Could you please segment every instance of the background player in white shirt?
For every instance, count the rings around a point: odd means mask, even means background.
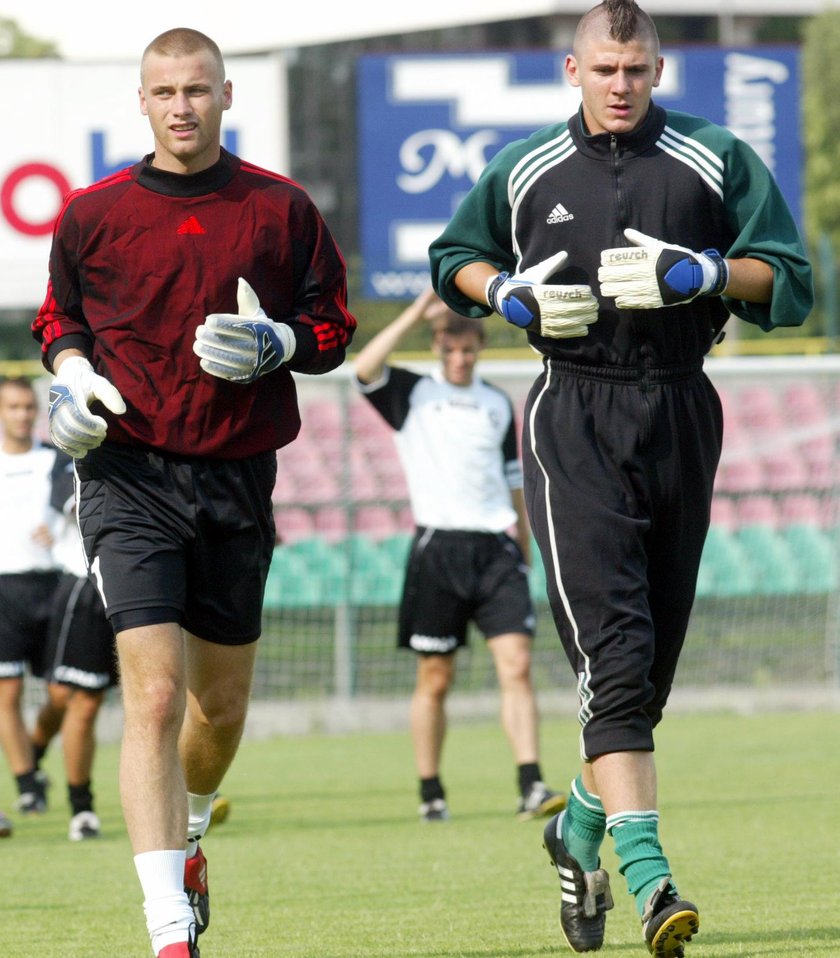
[[[47,696],[38,713],[31,735],[36,769],[54,736],[60,731],[71,815],[68,837],[73,842],[99,837],[101,826],[95,811],[91,781],[96,745],[96,721],[108,688],[117,684],[116,654],[113,633],[98,592],[89,577],[76,516],[72,458],[57,451],[51,485],[51,504],[56,516],[53,556],[61,574],[54,595],[47,643],[43,659]]]
[[[415,762],[420,782],[420,815],[423,822],[448,819],[446,798],[439,771],[446,726],[445,699],[455,677],[457,649],[466,644],[468,622],[473,621],[485,636],[494,659],[501,692],[501,719],[517,765],[520,798],[517,811],[522,820],[556,812],[565,806],[565,796],[548,788],[542,780],[539,758],[537,706],[530,676],[531,649],[535,620],[527,579],[530,533],[525,514],[513,408],[509,396],[475,375],[475,365],[484,342],[482,323],[451,312],[430,290],[422,294],[358,353],[354,366],[362,392],[395,431],[395,438],[407,479],[416,532],[409,557],[401,605],[398,646],[417,652],[417,672],[410,717]],[[433,324],[433,348],[441,367],[428,376],[386,364],[391,353],[409,332],[428,320]],[[516,539],[507,533],[515,527]]]
[[[53,531],[50,527],[50,478],[56,451],[33,438],[38,409],[35,390],[25,379],[8,379],[0,383],[0,527],[3,531],[0,541],[0,743],[17,785],[18,795],[16,809],[23,814],[42,813],[46,807],[45,782],[37,772],[22,712],[22,699],[27,666],[36,676],[42,673],[50,614],[58,576],[52,554]]]

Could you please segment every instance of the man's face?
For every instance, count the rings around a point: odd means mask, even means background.
[[[479,356],[482,344],[478,334],[469,332],[456,335],[449,333],[438,333],[434,341],[434,348],[441,362],[444,379],[452,385],[465,386],[472,384],[474,368]]]
[[[38,412],[37,402],[34,393],[29,389],[13,384],[8,383],[0,386],[0,427],[6,440],[18,444],[25,444],[31,441]]]
[[[584,119],[590,134],[610,133],[615,134],[629,133],[638,127],[647,114],[653,88],[659,85],[663,64],[653,40],[636,39],[625,44],[613,40],[602,31],[594,30],[584,37],[575,55],[566,57],[566,72],[571,84],[581,88]]]
[[[149,118],[155,141],[155,167],[176,173],[194,173],[211,167],[219,158],[222,115],[232,104],[232,89],[230,81],[224,81],[217,62],[209,52],[202,51],[185,56],[167,56],[149,53],[142,63],[142,85],[139,90],[141,112]]]

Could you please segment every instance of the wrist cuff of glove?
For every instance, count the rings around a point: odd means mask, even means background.
[[[716,270],[716,275],[710,286],[702,295],[709,297],[717,297],[722,295],[728,284],[729,280],[729,266],[727,262],[716,249],[708,249],[703,251],[704,255],[709,259]]]
[[[489,306],[495,310],[500,315],[504,316],[504,312],[497,300],[497,293],[499,289],[509,278],[509,272],[502,272],[487,280],[485,288],[485,297]]]

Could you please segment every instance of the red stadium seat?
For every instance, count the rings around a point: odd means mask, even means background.
[[[766,495],[748,495],[739,500],[737,504],[737,524],[739,528],[756,525],[764,526],[774,529],[779,526],[779,516],[776,502],[772,496]]]

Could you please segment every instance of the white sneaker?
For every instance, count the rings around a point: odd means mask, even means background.
[[[447,804],[445,800],[441,798],[437,798],[427,802],[421,803],[418,810],[420,821],[424,823],[448,821],[450,817]]]
[[[556,792],[547,787],[542,781],[536,781],[531,787],[527,795],[520,798],[517,809],[517,819],[522,822],[538,817],[543,817],[556,814],[566,807],[567,801],[565,793],[561,791]]]
[[[70,821],[69,831],[68,836],[71,841],[81,841],[100,837],[101,824],[97,815],[92,811],[82,811],[73,816]]]

